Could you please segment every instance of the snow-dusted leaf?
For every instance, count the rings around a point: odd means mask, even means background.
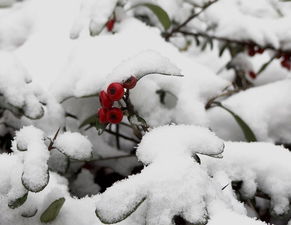
[[[65,133],[58,135],[58,136],[54,142],[54,147],[56,148],[64,154],[73,159],[82,160],[89,160],[92,156],[92,145],[88,138],[76,132],[65,132]]]
[[[14,209],[19,207],[24,204],[27,199],[28,193],[27,191],[24,195],[18,198],[13,201],[10,201],[8,205],[10,208]]]
[[[115,223],[124,219],[131,214],[142,201],[145,197],[145,221],[141,222],[151,225],[160,225],[171,224],[172,220],[175,215],[182,215],[188,221],[194,224],[206,223],[208,218],[207,211],[208,201],[217,201],[212,199],[213,194],[221,196],[217,199],[222,208],[227,208],[229,203],[228,197],[223,198],[221,190],[217,189],[206,172],[202,170],[199,164],[193,162],[192,154],[199,152],[212,155],[219,154],[223,151],[224,142],[206,128],[193,126],[177,125],[178,126],[171,125],[153,129],[144,136],[137,150],[138,159],[147,165],[141,172],[122,181],[116,183],[99,196],[96,204],[97,208],[96,215],[100,218],[103,223]]]
[[[180,155],[182,151],[178,148],[172,148],[178,143],[183,144],[183,148],[185,148],[184,154],[188,154],[189,158],[195,154],[199,154],[213,156],[221,155],[224,149],[224,142],[219,138],[212,132],[206,128],[193,126],[189,125],[170,125],[166,126],[162,126],[154,129],[150,132],[145,134],[137,150],[137,156],[143,163],[148,164],[165,157],[170,154],[173,155]],[[153,148],[153,146],[158,146],[159,150]]]
[[[135,203],[129,211],[117,216],[118,217],[113,218],[103,217],[99,210],[97,209],[96,208],[95,213],[98,218],[102,223],[107,224],[114,224],[124,220],[129,217],[132,213],[136,211],[139,206],[147,199],[145,198],[144,198],[139,201],[140,202],[135,202]]]
[[[147,75],[152,74],[171,76],[177,76],[184,77],[181,74],[181,70],[172,62],[166,57],[155,51],[151,50],[147,50],[139,53],[139,54],[126,60],[122,62],[115,68],[113,70],[108,76],[108,80],[106,82],[105,86],[107,87],[110,83],[115,81],[120,82],[121,80],[125,81],[131,76],[135,76],[138,80]]]
[[[76,19],[75,20],[70,32],[70,35],[72,39],[78,38],[83,29],[89,27],[90,34],[94,36],[99,34],[103,29],[107,21],[113,13],[116,6],[117,0],[100,0],[96,1],[92,0],[83,0],[81,3],[80,12]]]
[[[39,167],[37,170],[37,173],[34,175],[29,174],[25,173],[22,174],[21,179],[23,185],[28,191],[35,192],[39,192],[41,191],[48,185],[49,181],[49,170],[47,170],[44,174],[43,172]],[[28,169],[29,171],[31,170],[29,169]]]
[[[144,3],[136,5],[133,7],[142,6],[147,7],[149,9],[154,13],[159,20],[165,30],[169,29],[171,25],[171,21],[167,13],[164,9],[157,5],[150,3]]]
[[[0,88],[0,92],[2,96],[1,107],[6,108],[12,112],[17,116],[24,115],[29,118],[34,119],[38,119],[42,117],[44,113],[43,107],[38,97],[35,93],[35,88],[31,84],[30,86],[31,79],[26,69],[13,53],[2,51],[0,54],[0,61],[2,62],[0,66],[0,81],[1,85]]]
[[[49,175],[47,162],[49,158],[49,152],[44,142],[44,135],[42,131],[32,126],[26,126],[16,133],[16,145],[21,149],[27,149],[23,155],[23,172],[21,178],[22,183],[27,190],[34,192],[38,192],[44,189],[48,183],[49,179]]]
[[[50,204],[48,208],[43,212],[40,218],[40,221],[44,223],[48,223],[54,220],[58,215],[59,214],[62,207],[65,201],[65,198],[59,198]]]
[[[116,183],[111,187],[107,189],[104,193],[100,195],[97,201],[95,214],[99,218],[101,222],[107,224],[111,224],[119,222],[125,219],[133,213],[144,201],[146,197],[145,191],[141,184],[139,176],[132,176],[128,179],[126,179]],[[107,203],[110,202],[110,204]]]
[[[35,209],[25,211],[20,215],[25,218],[29,218],[35,216],[38,210],[39,209],[33,208]]]
[[[220,103],[218,102],[215,103],[215,104],[220,107],[222,108],[231,114],[234,118],[238,124],[241,128],[247,141],[250,142],[256,142],[257,140],[255,135],[251,129],[244,120],[240,119],[242,118],[240,117],[232,111]]]

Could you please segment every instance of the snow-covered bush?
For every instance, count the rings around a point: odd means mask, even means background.
[[[0,225],[52,224],[57,225],[119,224],[124,225],[148,224],[152,225],[189,224],[221,225],[226,224],[252,225],[261,224],[291,224],[290,204],[291,194],[291,155],[289,151],[291,143],[291,83],[290,79],[291,63],[291,1],[262,0],[32,0],[0,0]]]

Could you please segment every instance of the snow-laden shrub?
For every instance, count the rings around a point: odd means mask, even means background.
[[[247,0],[82,0],[0,0],[0,225],[20,224],[93,225],[118,223],[122,225],[151,224],[167,225],[172,224],[287,224],[290,219],[291,183],[289,179],[290,175],[291,105],[290,101],[291,39],[290,1],[260,0],[255,1]]]

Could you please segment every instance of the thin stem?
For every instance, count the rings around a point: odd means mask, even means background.
[[[211,108],[211,107],[216,100],[221,97],[227,97],[239,92],[241,90],[237,89],[234,89],[236,90],[231,90],[224,93],[218,95],[210,99],[206,104],[205,108],[206,110],[210,108]]]
[[[246,41],[238,40],[222,37],[217,36],[208,34],[207,33],[197,32],[179,31],[178,32],[182,34],[191,36],[208,38],[216,40],[225,42],[234,43],[240,45],[255,45],[260,48],[265,49],[267,49],[275,51],[281,53],[291,54],[291,50],[288,50],[278,49],[270,45],[263,46],[253,42],[254,41]]]
[[[116,139],[116,145],[117,149],[121,150],[120,149],[120,145],[119,134],[119,124],[116,124],[116,130],[114,131],[116,131],[115,135]]]
[[[118,159],[132,157],[136,157],[136,155],[134,154],[129,154],[131,155],[127,155],[115,156],[103,158],[98,159],[90,161],[90,162],[95,161],[95,162],[98,161],[110,160],[114,159]]]
[[[118,136],[126,140],[127,140],[131,141],[135,143],[139,143],[139,141],[135,140],[135,139],[124,135],[119,133]],[[110,134],[116,135],[116,133],[108,129],[105,129],[104,131]]]
[[[214,3],[218,1],[219,0],[215,0],[211,1],[204,5],[198,13],[193,14],[189,17],[182,23],[175,28],[171,30],[172,31],[168,33],[164,36],[166,40],[170,40],[168,39],[175,33],[179,32],[181,28],[185,27],[190,21],[197,17],[203,12],[210,6]]]
[[[48,147],[48,150],[51,151],[54,147],[53,146],[54,142],[56,139],[59,133],[60,129],[59,127],[58,129],[50,143]]]

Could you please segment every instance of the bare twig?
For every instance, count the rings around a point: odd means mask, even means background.
[[[127,140],[131,141],[135,143],[139,143],[140,142],[134,139],[135,138],[128,137],[124,135],[119,133],[118,136],[126,140]],[[108,129],[105,129],[104,131],[110,134],[116,135],[116,133]]]
[[[219,0],[214,0],[212,1],[211,1],[204,5],[198,13],[195,13],[193,14],[189,17],[182,23],[176,27],[172,29],[169,33],[164,34],[165,39],[168,40],[169,40],[170,37],[174,35],[173,34],[178,32],[184,27],[192,20],[197,17],[203,12],[210,6]]]
[[[132,157],[136,157],[136,155],[134,154],[128,154],[130,155],[125,155],[115,156],[103,158],[96,159],[89,162],[96,161],[94,162],[98,161],[102,161],[116,159],[127,158]]]
[[[284,50],[279,48],[279,49],[276,48],[271,45],[267,45],[263,46],[254,42],[250,40],[237,40],[224,37],[221,37],[205,33],[201,32],[192,32],[180,30],[178,32],[182,34],[197,37],[202,37],[215,40],[232,43],[236,44],[241,45],[249,46],[254,45],[258,47],[263,49],[267,49],[272,50],[280,54],[291,54],[291,50]]]
[[[49,147],[48,145],[48,150],[51,151],[54,147],[53,146],[54,142],[56,139],[59,133],[60,129],[59,127],[53,138],[50,142]]]

